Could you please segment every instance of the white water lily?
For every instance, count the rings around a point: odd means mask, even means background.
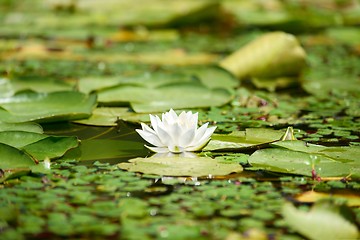
[[[154,147],[144,145],[154,152],[162,153],[171,152],[175,153],[199,151],[209,142],[211,136],[217,127],[215,126],[207,128],[209,123],[204,124],[198,128],[198,113],[193,114],[191,111],[187,112],[184,111],[178,116],[172,108],[170,111],[162,114],[162,120],[158,116],[150,115],[151,124],[152,128],[141,122],[142,129],[136,129],[136,130],[142,138],[154,146]]]

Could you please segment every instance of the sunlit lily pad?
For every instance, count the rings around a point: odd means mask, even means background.
[[[349,175],[352,171],[352,166],[335,160],[331,158],[318,154],[309,154],[309,153],[293,151],[285,149],[274,149],[265,149],[259,150],[254,153],[250,156],[248,160],[251,165],[255,167],[270,171],[284,173],[305,175],[306,176],[312,176],[312,172],[313,168],[319,176],[326,177],[344,177]]]
[[[226,150],[230,151],[237,150],[242,150],[246,151],[248,149],[252,147],[256,147],[257,145],[264,144],[272,142],[279,140],[284,135],[285,131],[283,130],[276,130],[264,128],[248,128],[244,131],[235,131],[229,134],[216,134],[212,136],[212,140],[209,143],[204,149],[204,151],[215,151]]]
[[[240,172],[244,169],[237,163],[221,161],[214,159],[206,157],[195,157],[197,158],[181,157],[176,156],[174,157],[161,157],[141,158],[137,158],[129,160],[129,163],[122,163],[118,164],[119,168],[133,172],[139,172],[147,174],[154,174],[164,176],[190,176],[195,177],[202,176],[206,176],[213,175],[211,176],[225,175],[236,172]]]
[[[85,118],[90,116],[93,108],[95,107],[96,101],[96,95],[86,95],[81,92],[67,92],[39,93],[30,92],[26,92],[7,98],[0,98],[0,118],[5,122],[9,122],[13,123],[17,122],[36,121],[46,122],[55,121],[77,119]]]

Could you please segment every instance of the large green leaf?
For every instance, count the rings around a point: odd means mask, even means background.
[[[244,169],[238,163],[222,161],[206,157],[181,157],[177,155],[171,157],[162,157],[140,158],[130,159],[128,163],[121,163],[117,166],[122,169],[134,172],[139,172],[147,174],[154,174],[164,176],[190,176],[194,177],[205,176],[210,176],[227,175],[234,172],[240,172]]]
[[[129,110],[129,108],[125,107],[99,107],[94,110],[92,116],[87,119],[76,120],[75,122],[87,125],[100,126],[116,126],[118,120],[122,120],[130,122],[148,122],[150,121],[149,114],[141,113],[136,113]]]
[[[79,143],[77,137],[65,137],[53,136],[49,136],[45,138],[31,144],[24,146],[23,149],[35,158],[39,160],[42,160],[46,158],[57,158],[62,156],[69,150],[78,146]]]
[[[154,72],[139,73],[130,75],[128,73],[121,76],[101,77],[86,77],[79,80],[78,86],[79,90],[85,93],[89,93],[93,91],[102,91],[116,86],[120,86],[130,84],[151,88],[155,88],[164,85],[174,83],[190,83],[200,81],[205,86],[211,89],[218,88],[225,88],[230,90],[239,85],[239,83],[235,77],[227,71],[216,66],[197,66],[195,67],[183,67],[175,69],[171,68],[163,70],[158,70]]]
[[[58,81],[46,79],[37,79],[27,78],[25,79],[11,79],[13,80],[4,79],[2,80],[7,82],[7,91],[8,91],[5,96],[5,94],[0,92],[0,97],[4,97],[9,96],[9,92],[14,94],[20,91],[30,90],[36,92],[47,92],[66,91],[70,91],[75,87],[62,81]]]
[[[88,95],[78,92],[67,91],[63,92],[43,93],[26,92],[7,98],[0,98],[0,117],[2,121],[15,123],[15,122],[38,121],[45,122],[65,120],[86,118],[90,116],[93,108],[95,107],[96,101],[96,94]]]
[[[284,135],[285,131],[283,130],[276,130],[264,128],[248,128],[244,131],[235,131],[229,134],[214,134],[211,141],[209,143],[204,149],[206,151],[222,151],[229,150],[227,151],[242,150],[246,150],[252,147],[255,147],[262,144],[266,144],[280,139]]]
[[[259,150],[254,153],[250,156],[248,160],[251,165],[255,167],[270,171],[284,173],[305,175],[306,176],[312,176],[312,170],[314,169],[319,176],[326,177],[344,177],[349,175],[352,171],[352,166],[335,160],[320,154],[309,154],[309,153],[293,151],[285,149],[265,149]]]
[[[2,131],[4,132],[0,132],[0,142],[17,148],[21,148],[27,145],[41,140],[47,137],[47,135],[43,134],[29,132],[19,131]]]
[[[14,147],[1,143],[0,144],[0,169],[5,170],[19,168],[27,168],[36,165],[33,159],[26,153]]]
[[[358,239],[359,233],[356,225],[352,223],[345,218],[341,215],[339,207],[325,203],[320,202],[315,205],[309,212],[302,211],[297,209],[290,203],[286,203],[283,208],[283,215],[286,223],[292,228],[304,236],[308,238],[313,240],[332,239]]]
[[[314,153],[326,156],[331,158],[337,161],[354,164],[355,165],[357,164],[360,168],[360,161],[358,156],[360,155],[360,146],[354,146],[346,147],[348,146],[336,147],[329,147],[307,143],[303,141],[281,141],[277,142],[271,143],[272,147],[273,146],[284,148],[295,151],[310,153]]]
[[[0,143],[6,144],[13,147],[24,150],[30,155],[34,158],[38,160],[42,160],[46,158],[57,158],[63,155],[70,149],[77,147],[79,143],[77,137],[57,136],[50,136],[43,134],[29,132],[17,131],[5,131],[0,133]]]
[[[0,131],[22,131],[38,133],[43,133],[43,129],[42,128],[39,124],[30,122],[20,123],[10,123],[0,122]]]
[[[230,101],[232,96],[230,92],[224,89],[210,89],[197,82],[192,83],[176,83],[158,87],[156,88],[150,88],[141,86],[125,85],[119,87],[113,88],[99,92],[99,102],[117,104],[126,103],[130,102],[133,109],[137,112],[159,112],[166,111],[171,108],[175,109],[188,108],[219,106],[223,105]]]

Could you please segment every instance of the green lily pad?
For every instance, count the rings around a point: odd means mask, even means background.
[[[29,132],[15,131],[6,131],[4,132],[0,132],[0,143],[6,144],[16,148],[24,150],[33,157],[38,160],[42,160],[46,158],[55,158],[60,157],[66,153],[69,149],[77,147],[79,143],[77,137],[50,136],[43,134]]]
[[[29,132],[17,131],[3,131],[5,132],[0,132],[0,143],[3,143],[17,148],[21,148],[27,145],[38,141],[43,139],[47,137],[47,135],[43,134]]]
[[[250,156],[248,160],[250,164],[254,167],[270,171],[283,173],[294,174],[298,174],[308,176],[312,176],[312,172],[313,168],[319,176],[326,177],[344,177],[349,175],[352,171],[352,166],[337,161],[331,158],[324,156],[320,154],[309,154],[309,153],[293,151],[285,149],[263,149],[257,151]]]
[[[0,154],[1,152],[0,161],[0,169],[5,170],[19,168],[27,168],[36,165],[33,159],[26,153],[14,147],[1,143],[0,144]]]
[[[332,159],[337,161],[351,164],[356,165],[360,168],[360,161],[358,157],[360,154],[360,146],[354,146],[346,147],[348,146],[336,147],[329,147],[307,143],[303,141],[281,141],[277,142],[271,143],[272,147],[273,146],[279,147],[295,151],[310,153],[314,153],[332,158]]]
[[[63,137],[53,136],[49,136],[36,142],[25,146],[24,145],[23,149],[30,154],[30,155],[39,160],[42,160],[46,158],[57,158],[62,156],[69,150],[73,148],[76,148],[79,144],[78,138],[73,136],[71,137]]]
[[[283,130],[276,130],[264,128],[248,128],[244,131],[235,131],[229,134],[214,134],[211,140],[208,145],[204,149],[204,151],[215,151],[226,150],[230,151],[235,150],[246,150],[249,148],[257,146],[261,144],[266,144],[278,140],[284,135],[285,131]]]
[[[197,82],[192,83],[176,83],[158,87],[156,88],[149,88],[141,86],[126,85],[106,90],[99,92],[99,102],[111,104],[122,104],[130,102],[133,109],[138,113],[151,112],[159,112],[166,111],[171,108],[175,109],[188,108],[219,106],[223,105],[230,101],[232,94],[228,91],[224,89],[210,89]]]
[[[22,131],[38,133],[43,133],[43,129],[42,128],[39,124],[30,122],[20,123],[10,123],[0,122],[0,131]]]
[[[308,212],[302,211],[297,209],[290,203],[286,203],[283,208],[283,215],[287,224],[292,228],[301,234],[310,239],[358,239],[359,233],[357,229],[356,225],[349,221],[341,215],[339,207],[332,205],[326,204],[319,202]]]
[[[152,174],[164,176],[189,176],[196,177],[213,175],[211,176],[226,175],[235,172],[240,172],[244,169],[237,163],[223,161],[219,161],[211,158],[205,157],[197,157],[193,158],[185,157],[180,157],[175,155],[174,157],[162,157],[140,158],[130,159],[128,163],[122,163],[118,164],[118,167],[125,170],[133,172],[139,172],[147,174]]]
[[[25,79],[18,79],[6,80],[8,83],[8,91],[15,93],[28,90],[36,92],[48,92],[65,91],[69,91],[73,90],[74,87],[62,81],[58,81],[46,79],[40,79],[42,80],[37,79],[27,78]]]
[[[68,120],[85,118],[90,116],[93,108],[95,107],[96,101],[96,94],[87,95],[79,92],[64,92],[42,93],[28,92],[20,93],[14,96],[6,98],[0,98],[0,117],[2,121],[11,123],[33,121],[49,122],[54,121]]]
[[[93,112],[90,118],[84,119],[74,121],[74,122],[87,125],[100,126],[116,126],[118,120],[123,120],[129,122],[148,122],[150,121],[149,114],[140,113],[136,113],[129,110],[129,108],[125,107],[97,107]]]
[[[239,83],[232,74],[221,68],[216,66],[210,66],[203,67],[197,66],[195,67],[185,67],[173,69],[142,73],[140,74],[111,77],[87,77],[79,79],[78,87],[81,92],[88,93],[95,91],[101,91],[118,86],[119,87],[123,85],[131,85],[152,88],[156,88],[164,85],[180,83],[195,83],[199,81],[205,86],[211,89],[220,88],[225,88],[230,90],[239,85]]]

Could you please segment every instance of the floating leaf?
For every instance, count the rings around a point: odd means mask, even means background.
[[[46,158],[57,158],[62,156],[69,150],[78,146],[79,142],[77,138],[73,136],[71,137],[48,136],[47,137],[36,142],[25,146],[24,145],[23,149],[35,158],[39,160],[42,160]]]
[[[54,158],[61,157],[64,153],[70,149],[78,146],[78,142],[77,137],[68,137],[54,136],[50,136],[43,134],[29,132],[15,131],[6,131],[4,132],[0,132],[0,142],[11,146],[17,148],[24,150],[33,157],[38,160],[42,160],[46,158]]]
[[[209,143],[204,149],[204,151],[236,151],[234,150],[243,151],[249,150],[252,148],[257,148],[258,145],[265,144],[279,140],[283,136],[285,132],[284,130],[276,130],[264,128],[248,128],[244,131],[235,131],[229,134],[214,134],[211,141]]]
[[[133,109],[138,113],[149,112],[161,112],[169,110],[171,108],[175,109],[203,107],[220,106],[225,104],[231,100],[231,93],[224,89],[209,89],[203,85],[198,83],[178,83],[176,84],[172,84],[151,89],[146,87],[136,86],[130,86],[130,85],[113,88],[99,93],[99,102],[108,103],[126,103],[130,102]]]
[[[16,93],[22,91],[30,90],[36,92],[50,92],[65,91],[69,91],[73,90],[74,87],[72,85],[68,84],[63,81],[58,81],[46,79],[40,79],[42,80],[37,79],[28,78],[24,79],[17,79],[7,80],[9,84],[9,88],[11,89],[12,93]]]
[[[181,157],[176,155],[173,157],[162,157],[140,158],[130,159],[128,163],[122,163],[118,164],[119,168],[133,172],[139,172],[147,174],[154,174],[164,176],[189,176],[193,177],[206,176],[212,175],[213,176],[222,175],[226,175],[235,172],[242,172],[242,167],[237,163],[222,161],[206,157],[195,157],[197,158]]]
[[[319,176],[326,177],[344,177],[348,175],[353,171],[351,166],[334,160],[328,157],[318,154],[312,154],[301,152],[293,151],[285,149],[263,149],[255,152],[249,157],[248,161],[252,166],[270,171],[284,173],[305,175],[306,176],[312,176],[312,172],[313,168]]]
[[[1,155],[0,162],[0,169],[4,170],[20,168],[27,168],[36,165],[33,159],[26,153],[14,147],[1,143],[0,144],[0,151]]]
[[[287,224],[292,228],[301,234],[308,238],[313,240],[332,239],[357,239],[359,235],[356,225],[352,223],[342,216],[339,212],[339,207],[319,202],[308,212],[305,212],[297,209],[290,203],[286,203],[283,208],[283,215]]]
[[[7,98],[0,98],[0,117],[5,122],[9,122],[13,123],[17,122],[36,121],[46,122],[55,121],[86,118],[90,116],[93,108],[95,107],[96,101],[96,95],[93,94],[89,96],[79,92],[72,92],[37,93],[31,92],[26,92]]]
[[[21,148],[27,145],[38,141],[43,139],[47,137],[47,135],[43,134],[29,132],[17,131],[3,131],[5,132],[0,132],[0,142],[17,148]]]
[[[43,133],[43,129],[42,128],[39,124],[30,122],[20,123],[10,123],[0,122],[0,131],[22,131],[38,133]]]

